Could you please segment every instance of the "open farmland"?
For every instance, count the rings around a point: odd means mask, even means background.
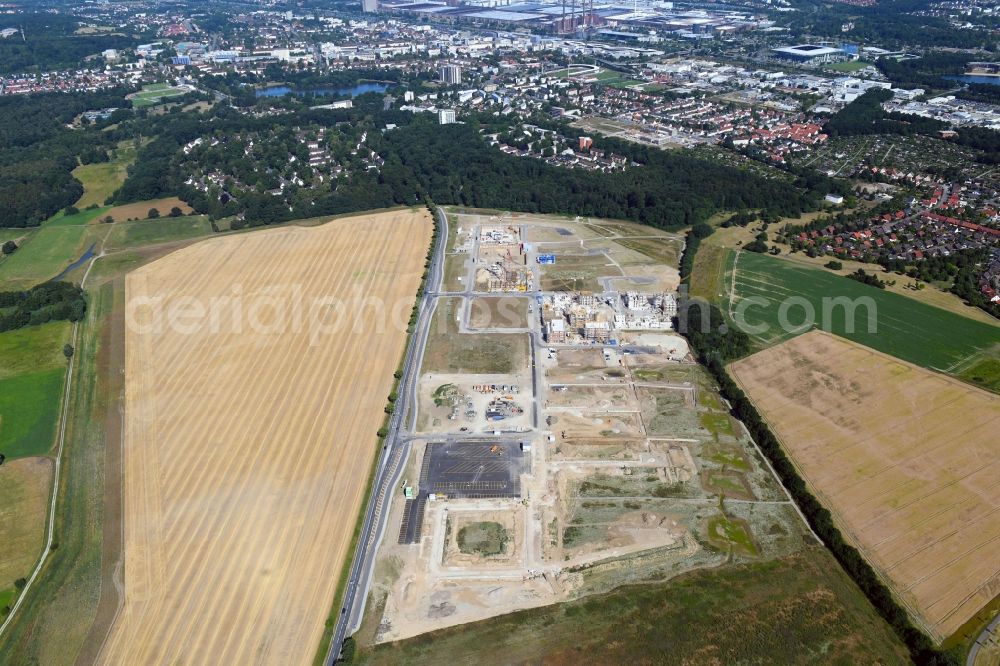
[[[937,640],[947,638],[996,596],[1000,585],[1000,565],[994,556],[1000,535],[1000,487],[996,483],[1000,469],[1000,398],[822,332],[812,332],[732,364],[731,370],[781,441],[810,488],[833,513],[838,525],[882,575],[921,625]]]
[[[124,602],[101,653],[100,663],[310,663],[318,645],[353,531],[375,451],[376,433],[405,343],[405,326],[421,276],[432,227],[428,213],[403,210],[337,220],[315,228],[288,227],[209,240],[173,253],[127,276],[127,310],[147,298],[162,297],[162,313],[181,303],[213,303],[239,292],[242,297],[219,308],[218,326],[203,318],[199,325],[158,327],[152,309],[143,306],[127,316],[125,376],[124,507]],[[374,299],[388,307],[370,307]]]
[[[159,199],[143,201],[115,206],[100,215],[102,219],[109,216],[116,222],[120,222],[132,219],[141,220],[148,220],[150,210],[156,209],[161,217],[165,217],[170,213],[172,208],[179,208],[185,216],[192,213],[192,208],[178,197],[168,197]]]
[[[752,333],[757,342],[763,345],[775,344],[813,328],[785,331],[780,324],[780,308],[783,301],[794,298],[798,303],[788,308],[787,319],[794,327],[803,323],[804,309],[801,303],[808,302],[814,308],[816,325],[822,329],[917,365],[947,371],[985,349],[993,347],[1000,339],[1000,328],[946,311],[885,290],[881,290],[819,269],[814,269],[765,255],[747,252],[731,253],[725,290],[728,294],[726,306],[731,317],[743,301],[750,299],[767,299],[749,303],[744,318],[747,325],[767,327],[764,331]],[[869,310],[862,305],[855,309],[853,328],[843,306],[830,307],[829,316],[824,316],[823,299],[844,298],[850,299],[869,298],[875,304],[876,332],[869,332]]]
[[[212,231],[211,225],[206,216],[196,215],[171,218],[145,219],[128,222],[120,222],[116,224],[107,239],[106,246],[109,251],[143,245],[169,242],[210,235]]]
[[[8,604],[3,599],[4,593],[13,593],[15,580],[29,575],[44,545],[44,527],[52,475],[52,462],[49,458],[33,457],[7,462],[0,467],[0,531],[3,535],[0,545],[0,609]]]
[[[62,350],[69,339],[70,325],[66,322],[51,322],[38,326],[31,326],[0,334],[0,452],[10,459],[32,456],[48,455],[54,441],[67,363]]]

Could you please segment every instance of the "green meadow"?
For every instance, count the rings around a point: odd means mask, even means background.
[[[761,347],[776,344],[813,328],[820,328],[914,364],[948,372],[958,364],[1000,343],[1000,328],[931,306],[912,299],[821,270],[803,266],[766,255],[748,252],[730,253],[727,258],[723,305],[731,319],[745,321],[746,329]],[[855,302],[853,321],[848,308],[838,305],[836,299]],[[792,325],[791,331],[782,326],[782,319]]]

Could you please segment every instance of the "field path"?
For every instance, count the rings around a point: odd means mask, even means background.
[[[197,243],[133,272],[127,278],[127,303],[133,307],[126,331],[126,423],[124,451],[125,601],[99,659],[107,664],[310,664],[323,631],[375,454],[376,435],[405,341],[406,327],[432,232],[427,212],[397,211],[337,220],[315,228],[294,227],[241,234]],[[187,315],[157,321],[151,307],[136,307],[145,299],[160,299],[159,313],[185,306]]]

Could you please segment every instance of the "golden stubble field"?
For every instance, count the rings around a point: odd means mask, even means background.
[[[376,434],[405,342],[405,326],[422,274],[432,226],[428,212],[394,211],[336,220],[314,228],[293,227],[242,234],[197,243],[131,273],[127,278],[126,397],[124,452],[124,602],[102,650],[100,661],[107,664],[310,664],[320,640],[359,511],[376,446]],[[378,299],[397,309],[401,325],[382,320]],[[338,334],[331,297],[339,299],[346,316]],[[175,313],[173,326],[158,320],[156,312]],[[210,312],[198,319],[198,302]]]
[[[894,592],[936,640],[947,637],[1000,592],[1000,455],[1000,397],[816,330],[732,364],[731,371],[777,435],[811,489],[832,512],[843,531],[888,580]]]

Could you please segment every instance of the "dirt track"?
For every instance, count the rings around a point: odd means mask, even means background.
[[[195,244],[129,274],[126,299],[133,308],[126,327],[126,404],[124,456],[125,602],[99,660],[109,664],[304,664],[312,661],[339,577],[375,451],[375,435],[405,340],[405,325],[421,275],[432,228],[428,213],[395,212],[343,219],[310,229],[295,227],[242,234]],[[157,329],[150,307],[135,308],[139,298],[163,296],[161,312],[188,301],[187,315]],[[339,298],[347,316],[338,334],[321,334],[313,317],[332,327],[334,306],[314,302],[323,297]],[[219,317],[191,317],[194,301]],[[389,303],[383,329],[379,307],[363,297]],[[213,305],[213,297],[229,299],[227,305]]]
[[[834,514],[839,525],[878,570],[889,578],[894,591],[938,640],[950,635],[1000,591],[1000,566],[995,555],[1000,537],[1000,438],[1000,397],[816,330],[735,363],[731,369],[782,442],[808,484]]]

